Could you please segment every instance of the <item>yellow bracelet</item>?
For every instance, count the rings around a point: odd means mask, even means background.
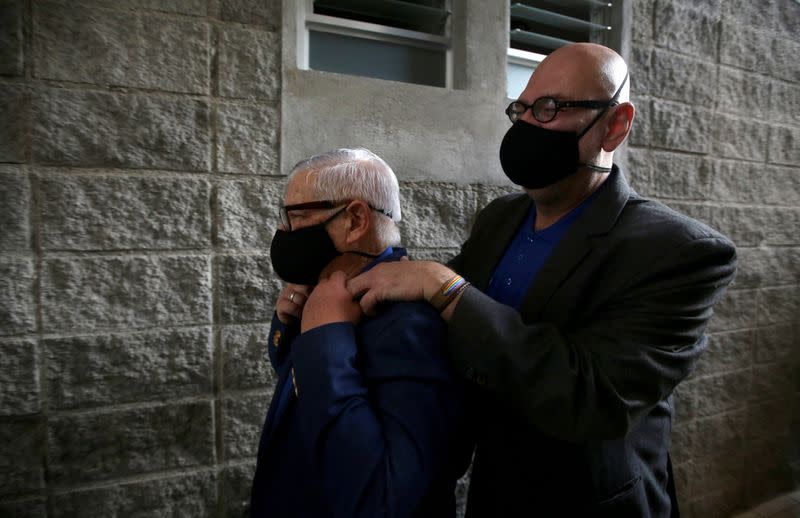
[[[438,311],[441,312],[465,289],[471,284],[460,275],[456,275],[444,283],[429,301],[432,306]]]

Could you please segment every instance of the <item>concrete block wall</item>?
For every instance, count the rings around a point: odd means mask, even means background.
[[[722,518],[800,483],[800,267],[800,83],[798,30],[800,26],[800,4],[790,0],[742,1],[637,0],[634,4],[632,55],[632,89],[640,123],[634,130],[627,160],[634,185],[643,194],[653,196],[718,228],[737,243],[740,259],[738,276],[711,323],[709,347],[694,375],[676,390],[677,419],[672,435],[679,496],[686,516]]]
[[[239,0],[56,0],[5,0],[0,3],[0,206],[0,517],[189,516],[240,516],[247,501],[260,428],[274,383],[264,350],[272,304],[278,289],[266,252],[277,218],[276,205],[282,191],[279,150],[281,75],[280,2]]]
[[[287,170],[309,147],[301,122],[304,116],[327,145],[361,144],[387,156],[399,175],[404,208],[403,239],[415,257],[443,260],[454,254],[468,231],[475,213],[494,197],[512,190],[495,162],[505,99],[500,60],[506,17],[493,0],[456,0],[467,11],[464,89],[452,91],[298,70],[286,50],[295,27],[290,0],[1,0],[0,15],[0,239],[0,516],[241,516],[248,495],[260,427],[274,382],[264,351],[273,301],[279,289],[267,255]],[[800,16],[796,1],[633,0],[632,85],[639,118],[625,158],[634,187],[727,232],[740,248],[740,274],[712,322],[710,346],[694,376],[679,388],[673,440],[681,508],[686,516],[722,516],[788,488],[800,457],[800,377],[798,365],[800,146],[800,97],[797,32]],[[324,105],[331,86],[345,111],[367,96],[419,103],[412,119],[391,102],[381,113],[350,112],[334,133],[321,131],[336,112],[297,110]]]

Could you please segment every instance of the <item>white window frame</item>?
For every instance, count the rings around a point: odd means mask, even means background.
[[[298,0],[297,33],[298,37],[297,46],[297,58],[298,68],[309,71],[310,31],[323,32],[420,48],[445,52],[445,88],[453,89],[453,57],[451,20],[452,14],[446,22],[445,35],[441,36],[427,33],[325,15],[315,14],[313,10],[313,0]],[[452,0],[446,0],[446,8],[452,11]]]

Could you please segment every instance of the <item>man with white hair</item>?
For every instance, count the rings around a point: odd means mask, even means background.
[[[287,186],[281,228],[277,230],[271,246],[272,268],[288,284],[278,298],[267,350],[279,378],[264,425],[251,497],[253,517],[453,516],[455,512],[454,484],[469,462],[470,449],[459,437],[464,428],[461,388],[445,354],[445,326],[435,309],[423,301],[384,304],[374,317],[362,318],[361,308],[345,288],[347,279],[383,262],[397,261],[405,257],[396,223],[400,220],[399,186],[393,172],[381,158],[364,149],[339,149],[303,160],[294,167]]]

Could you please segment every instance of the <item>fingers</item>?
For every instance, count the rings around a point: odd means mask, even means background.
[[[289,299],[293,303],[297,301],[301,296],[307,300],[312,288],[309,286],[289,283],[284,288],[279,295],[277,303],[282,299]]]
[[[308,296],[300,292],[291,292],[287,298],[289,303],[299,308],[303,307],[308,298]]]
[[[454,276],[454,272],[447,267],[438,263],[429,261],[404,261],[379,264],[372,269],[350,280],[347,284],[348,291],[355,297],[361,296],[360,304],[364,312],[368,314],[373,314],[377,304],[387,300],[406,301],[419,300],[430,300],[443,283]]]
[[[371,316],[375,315],[375,307],[384,299],[379,293],[384,293],[383,282],[385,278],[382,273],[385,269],[383,264],[379,264],[370,270],[355,277],[348,280],[346,286],[351,295],[358,301],[364,314]]]
[[[376,290],[373,289],[366,292],[360,299],[359,303],[364,314],[371,316],[375,315],[375,309],[380,301]]]
[[[294,284],[289,283],[284,290],[290,292],[294,291],[294,292],[304,296],[306,299],[312,290],[311,286],[304,285]]]
[[[289,324],[295,319],[300,319],[302,316],[302,312],[311,290],[310,286],[292,284],[288,284],[280,294],[276,303],[276,312],[279,320],[285,324]]]
[[[375,273],[382,265],[379,264],[374,268],[348,280],[346,284],[348,290],[352,296],[356,298],[362,295],[373,286]]]
[[[279,320],[285,324],[290,324],[295,319],[300,319],[302,316],[303,307],[292,303],[287,300],[280,300],[276,307],[276,312]]]

